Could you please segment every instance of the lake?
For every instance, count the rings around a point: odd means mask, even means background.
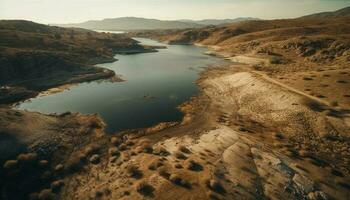
[[[148,127],[156,124],[160,122],[179,121],[182,119],[183,115],[176,107],[188,100],[199,92],[195,82],[198,78],[199,72],[209,65],[228,62],[222,59],[204,54],[206,48],[189,45],[168,45],[148,39],[138,38],[134,38],[144,44],[151,45],[166,45],[168,49],[162,49],[155,53],[149,53],[129,55],[115,55],[118,61],[111,63],[96,65],[113,70],[125,80],[125,82],[118,82],[96,81],[87,83],[83,83],[73,86],[69,89],[59,93],[33,98],[20,104],[17,108],[32,111],[38,111],[44,113],[62,113],[68,111],[85,113],[86,114],[97,113],[104,119],[107,124],[107,132],[112,133],[128,129]]]

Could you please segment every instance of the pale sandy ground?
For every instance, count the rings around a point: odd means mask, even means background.
[[[213,69],[203,74],[199,84],[203,91],[202,95],[183,106],[183,110],[187,113],[183,123],[163,130],[164,127],[130,132],[121,137],[122,144],[112,143],[108,145],[111,153],[102,155],[100,164],[87,165],[83,171],[65,179],[65,186],[61,192],[62,199],[346,199],[349,195],[349,157],[350,147],[348,142],[349,116],[333,109],[328,102],[303,93],[253,71],[238,70],[238,66],[234,68],[223,68]],[[113,153],[113,146],[117,146],[121,155]],[[328,110],[332,110],[336,115],[324,114]]]

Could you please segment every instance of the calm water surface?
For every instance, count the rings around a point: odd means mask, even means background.
[[[24,109],[46,113],[60,113],[68,111],[86,113],[86,114],[97,113],[108,123],[107,131],[112,133],[126,129],[148,127],[163,121],[180,121],[184,115],[176,109],[177,106],[186,101],[192,96],[196,95],[198,91],[195,81],[198,79],[198,73],[205,67],[209,65],[224,62],[222,59],[210,56],[204,55],[205,50],[207,49],[188,45],[171,45],[166,49],[162,49],[156,53],[150,53],[131,55],[116,55],[117,61],[113,63],[103,64],[97,65],[113,70],[127,81],[114,83],[108,82],[94,82],[78,84],[65,91],[47,96],[37,97],[24,102],[17,107],[20,109]],[[165,45],[152,40],[147,39],[135,38],[144,44],[153,45]]]

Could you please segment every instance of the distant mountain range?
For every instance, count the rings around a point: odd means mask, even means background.
[[[194,20],[172,20],[174,21],[151,19],[132,17],[123,17],[121,18],[115,18],[99,20],[93,20],[81,23],[69,24],[59,24],[56,26],[69,27],[76,27],[94,30],[101,30],[120,31],[141,30],[164,29],[178,29],[195,28],[199,28],[210,25],[218,25],[232,23],[241,21],[252,20],[259,20],[256,18],[248,18],[226,19],[209,19],[196,21]]]
[[[178,20],[183,22],[194,23],[204,25],[223,25],[237,22],[253,20],[260,20],[259,18],[243,17],[242,18],[228,19],[213,19],[195,20],[188,20],[186,19],[182,20]]]
[[[350,6],[331,12],[323,12],[309,15],[301,17],[304,18],[318,18],[316,19],[323,18],[327,18],[344,17],[350,17]]]
[[[142,18],[132,17],[123,17],[119,18],[112,18],[100,20],[95,20],[87,21],[82,23],[66,24],[56,24],[56,26],[67,27],[72,27],[83,28],[93,30],[125,31],[145,30],[164,29],[177,29],[198,28],[202,28],[206,26],[214,25],[217,26],[230,24],[238,22],[245,21],[259,20],[261,19],[248,17],[231,19],[215,19],[193,20],[184,19],[180,20],[163,20]],[[348,7],[332,12],[325,12],[313,14],[301,17],[305,19],[320,18],[350,17],[350,7]]]

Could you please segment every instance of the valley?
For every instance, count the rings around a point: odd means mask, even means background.
[[[350,30],[348,8],[337,11],[318,14],[293,19],[249,20],[215,26],[188,27],[183,29],[134,30],[122,34],[100,33],[79,28],[64,28],[13,21],[0,21],[0,34],[7,39],[0,42],[1,66],[0,148],[2,169],[0,173],[1,198],[6,199],[179,199],[208,199],[213,200],[249,199],[344,200],[350,195]],[[81,83],[87,81],[108,79],[112,77],[118,77],[126,82]],[[37,97],[39,93],[60,86],[66,86],[65,90]],[[118,117],[106,118],[102,110],[109,111]],[[135,117],[127,118],[130,112],[134,112]],[[166,110],[164,117],[159,117],[162,110]],[[21,102],[34,96],[33,101]],[[176,117],[165,118],[175,113]]]

